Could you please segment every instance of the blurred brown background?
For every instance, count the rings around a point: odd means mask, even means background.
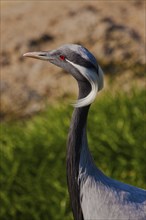
[[[24,59],[21,54],[30,51],[45,50],[54,49],[59,46],[66,43],[78,43],[83,45],[91,51],[96,57],[105,73],[106,83],[105,89],[116,90],[122,89],[128,91],[130,87],[135,86],[144,87],[145,46],[145,1],[90,1],[12,1],[1,1],[1,48],[0,52],[1,74],[1,82],[0,86],[1,98],[1,108],[0,117],[3,119],[8,116],[23,116],[30,115],[42,109],[46,103],[50,103],[63,97],[64,98],[76,93],[76,84],[70,75],[64,72],[60,69],[50,64],[38,60]],[[114,85],[108,84],[114,80]]]

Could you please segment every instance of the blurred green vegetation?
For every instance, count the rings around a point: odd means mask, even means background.
[[[4,122],[1,125],[1,137],[0,135],[1,145],[0,180],[1,184],[0,191],[0,202],[1,206],[0,215],[1,219],[6,220],[24,220],[28,219],[35,220],[46,220],[50,219],[57,220],[72,220],[72,214],[70,209],[66,181],[66,166],[65,161],[67,133],[73,108],[63,103],[56,106],[48,106],[46,111],[27,120]],[[97,165],[103,172],[113,178],[144,188],[146,187],[146,170],[145,117],[145,90],[132,90],[129,94],[121,93],[113,95],[109,93],[105,93],[99,96],[91,108],[88,120],[88,136],[90,149]]]

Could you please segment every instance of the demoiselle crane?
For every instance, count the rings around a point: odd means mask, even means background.
[[[87,119],[89,109],[91,104],[94,100],[98,91],[100,91],[103,87],[103,73],[95,58],[87,49],[80,45],[72,44],[66,44],[54,50],[44,52],[29,52],[24,54],[25,57],[30,57],[48,61],[60,67],[68,72],[77,80],[79,88],[79,94],[77,102],[74,105],[74,110],[69,130],[67,146],[67,181],[73,215],[75,220],[146,220],[146,190],[141,189],[118,181],[110,178],[103,174],[95,165],[88,147],[86,131]]]

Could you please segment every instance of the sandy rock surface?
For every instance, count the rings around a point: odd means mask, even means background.
[[[78,43],[83,45],[93,52],[100,64],[103,68],[108,77],[118,73],[118,78],[122,89],[134,80],[140,82],[139,86],[143,85],[143,71],[140,71],[138,67],[143,70],[145,63],[145,1],[84,1],[16,1],[1,1],[1,48],[0,52],[1,74],[1,82],[0,86],[1,98],[1,119],[8,115],[16,114],[21,115],[29,115],[42,109],[46,100],[50,101],[76,93],[77,87],[75,82],[70,75],[58,68],[48,63],[37,60],[23,58],[22,54],[29,51],[48,50],[53,49],[65,43]],[[136,79],[132,68],[138,68]]]

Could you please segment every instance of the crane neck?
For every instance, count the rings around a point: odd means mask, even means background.
[[[88,106],[77,108],[75,108],[73,114],[71,122],[70,127],[68,138],[67,149],[67,180],[70,197],[71,204],[73,212],[74,218],[74,219],[79,220],[83,220],[83,216],[80,204],[79,191],[78,179],[79,171],[79,166],[81,155],[81,153],[83,146],[85,140],[86,145],[86,149],[88,152],[86,133],[86,125],[88,113],[90,106],[89,104]],[[79,95],[78,99],[83,98],[88,95],[91,89],[90,83],[81,81],[79,83]],[[85,154],[88,155],[88,154],[89,153]]]
[[[67,161],[69,161],[72,157],[75,164],[72,165],[75,165],[76,170],[78,170],[80,157],[81,150],[84,140],[87,144],[86,128],[88,112],[89,112],[90,105],[87,106],[78,108],[75,108],[73,113],[71,122],[68,136],[67,151]],[[90,84],[87,81],[83,82],[84,81],[79,81],[78,86],[79,84],[79,94],[78,99],[80,99],[86,97],[89,93],[91,88]],[[78,172],[75,174],[78,175]]]

